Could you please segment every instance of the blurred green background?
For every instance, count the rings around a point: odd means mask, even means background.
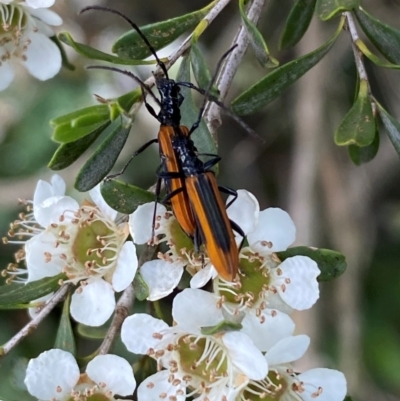
[[[295,221],[298,231],[296,243],[339,250],[347,256],[348,271],[334,282],[321,284],[321,297],[315,308],[294,315],[298,333],[308,333],[312,339],[311,349],[298,365],[299,370],[320,366],[338,368],[346,374],[350,393],[357,401],[400,400],[400,185],[400,161],[381,128],[381,150],[370,164],[357,167],[350,162],[346,149],[336,147],[333,142],[333,133],[350,106],[354,96],[356,72],[348,34],[344,31],[331,52],[314,68],[260,113],[245,118],[246,122],[266,140],[265,145],[253,140],[226,116],[218,133],[219,151],[221,157],[219,183],[236,189],[245,188],[257,196],[262,208],[273,206],[287,210]],[[136,84],[125,76],[98,70],[86,71],[84,66],[97,63],[86,60],[67,49],[70,60],[77,68],[73,72],[64,70],[55,78],[44,83],[34,80],[21,68],[9,89],[0,93],[0,232],[5,236],[9,224],[20,210],[17,198],[31,199],[37,179],[50,179],[52,173],[45,167],[57,146],[50,139],[49,119],[95,103],[94,93],[106,98],[116,96],[134,88]],[[60,30],[70,31],[75,39],[108,52],[114,40],[130,27],[116,16],[92,12],[78,17],[79,8],[91,4],[106,5],[119,9],[140,25],[174,17],[205,6],[205,0],[178,1],[140,0],[86,1],[58,0],[54,8],[65,20]],[[323,23],[314,18],[306,35],[294,49],[281,52],[277,47],[284,23],[293,1],[267,2],[259,24],[272,53],[282,64],[315,49],[327,39],[336,27],[336,21]],[[230,47],[240,22],[237,4],[233,1],[201,37],[200,44],[212,69],[223,52]],[[366,62],[373,93],[394,116],[400,117],[400,72],[380,69]],[[127,181],[146,188],[155,183],[155,169],[158,164],[157,146],[132,162],[124,176]],[[58,314],[56,310],[41,326],[37,332],[22,343],[14,353],[26,357],[35,357],[54,340]],[[117,167],[122,166],[130,153],[157,133],[158,123],[143,109],[135,123]],[[248,50],[231,87],[226,104],[266,73]],[[363,0],[362,5],[372,15],[399,29],[400,2],[393,0]],[[0,313],[0,342],[4,342],[28,321],[26,311],[13,311]],[[62,173],[73,195],[77,195],[72,186],[77,173],[85,160],[81,159]],[[16,249],[1,244],[1,265],[6,267]],[[150,75],[152,67],[133,70],[144,79]],[[13,394],[12,385],[5,384],[3,374],[0,389]],[[2,365],[0,372],[10,371],[11,356]],[[94,348],[83,341],[80,346],[86,353]]]

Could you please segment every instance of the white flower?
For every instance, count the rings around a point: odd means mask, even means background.
[[[34,359],[30,360],[26,372],[25,383],[30,394],[42,401],[65,401],[73,399],[87,399],[92,396],[93,399],[114,400],[114,395],[117,394],[124,396],[132,395],[136,386],[135,380],[131,366],[125,359],[115,355],[99,355],[89,362],[86,369],[86,373],[80,374],[78,365],[73,356],[68,352],[58,349],[53,349],[44,352]]]
[[[278,401],[343,401],[346,394],[346,380],[343,374],[339,371],[323,368],[312,369],[300,374],[295,374],[290,364],[303,356],[309,345],[310,341],[308,336],[304,335],[290,336],[282,339],[278,342],[266,353],[265,357],[268,363],[269,371],[268,375],[261,381],[254,381],[250,380],[246,387],[242,390],[241,399],[252,400],[258,400],[261,398],[272,399]]]
[[[109,207],[101,196],[99,186],[89,192],[96,204],[86,201],[81,206],[72,198],[65,195],[65,184],[61,177],[54,175],[50,184],[41,180],[37,184],[33,201],[28,203],[29,213],[14,223],[9,236],[30,237],[29,241],[7,241],[11,243],[21,243],[25,246],[17,255],[17,262],[25,259],[27,270],[11,265],[8,272],[14,276],[28,274],[27,282],[64,273],[68,278],[63,282],[81,283],[79,287],[72,296],[71,305],[71,314],[78,322],[91,326],[98,326],[106,322],[113,312],[115,305],[115,292],[122,291],[130,285],[135,275],[138,263],[134,244],[130,241],[125,242],[128,232],[127,223],[117,225],[114,221],[118,213]]]
[[[189,266],[193,269],[197,268],[201,269],[203,262],[201,256],[195,253],[193,244],[189,237],[183,232],[173,214],[166,209],[163,205],[157,203],[156,218],[156,224],[154,228],[154,238],[152,238],[153,234],[153,219],[155,202],[152,202],[139,206],[129,218],[129,225],[132,238],[136,244],[141,244],[155,242],[168,244],[168,250],[164,253],[159,252],[157,260],[148,261],[141,266],[140,272],[149,289],[149,293],[148,300],[154,301],[164,297],[170,294],[178,284],[184,271],[185,266]],[[204,263],[208,263],[206,259]]]
[[[288,258],[282,262],[275,252],[286,250],[295,238],[295,226],[287,213],[277,208],[270,208],[260,212],[258,204],[253,196],[246,191],[238,190],[238,198],[228,209],[229,218],[244,228],[248,245],[240,250],[240,273],[234,282],[227,282],[218,278],[213,281],[214,291],[221,299],[221,307],[228,313],[235,315],[245,314],[242,324],[246,333],[253,331],[256,326],[262,323],[266,332],[270,324],[276,325],[279,319],[287,320],[285,313],[290,313],[293,309],[302,310],[309,308],[315,303],[319,296],[317,277],[320,273],[317,264],[310,258],[303,256],[296,256]],[[257,346],[264,352],[270,345],[262,335],[256,342]]]
[[[62,62],[60,52],[56,44],[48,38],[55,35],[48,25],[59,26],[62,22],[61,18],[55,13],[46,9],[54,4],[54,0],[28,0],[25,2],[9,0],[0,0],[0,90],[6,89],[14,79],[14,73],[13,64],[18,63],[23,64],[32,75],[40,80],[46,80],[51,78],[59,72]]]
[[[215,306],[215,299],[213,295],[202,290],[186,289],[174,298],[172,314],[176,325],[170,327],[163,321],[144,314],[136,314],[127,318],[122,325],[121,337],[128,350],[137,354],[146,354],[158,360],[160,371],[146,379],[138,388],[138,401],[156,400],[160,398],[182,400],[186,397],[198,395],[198,400],[220,400],[229,393],[251,380],[260,380],[266,376],[268,369],[266,359],[253,343],[251,337],[239,331],[218,331],[212,334],[204,334],[205,328],[213,327],[223,321],[222,311]]]

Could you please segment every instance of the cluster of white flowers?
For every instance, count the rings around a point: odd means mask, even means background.
[[[151,401],[159,399],[182,401],[189,397],[199,401],[243,401],[247,400],[310,401],[343,401],[346,394],[346,381],[342,373],[335,370],[319,368],[299,374],[290,365],[305,353],[310,341],[307,335],[294,335],[295,326],[289,314],[294,310],[309,309],[319,298],[317,277],[320,273],[317,264],[308,257],[294,256],[281,261],[276,254],[292,244],[295,238],[295,227],[287,212],[273,207],[260,212],[258,202],[251,193],[241,190],[236,201],[228,209],[229,218],[242,227],[246,235],[246,245],[241,248],[239,273],[233,282],[227,282],[218,276],[208,257],[196,254],[194,247],[179,227],[175,217],[162,205],[157,206],[155,231],[162,251],[157,259],[143,264],[139,270],[149,289],[148,300],[157,300],[170,294],[179,284],[185,269],[192,275],[190,287],[174,296],[172,312],[174,324],[171,328],[163,321],[146,314],[133,314],[124,321],[121,334],[122,341],[130,352],[150,356],[157,361],[157,372],[146,378],[137,389],[137,401]],[[65,184],[59,176],[54,176],[50,184],[39,180],[32,202],[27,202],[28,212],[12,225],[10,236],[18,236],[23,247],[17,255],[18,261],[25,261],[25,270],[18,264],[9,265],[8,272],[14,280],[29,282],[63,273],[69,282],[79,285],[71,300],[71,315],[76,321],[93,326],[101,325],[112,315],[115,305],[114,292],[122,291],[132,283],[138,266],[135,245],[151,241],[154,203],[142,205],[129,218],[129,222],[115,223],[117,213],[104,202],[98,187],[89,192],[93,202],[85,201],[80,205],[65,193]],[[25,382],[30,393],[41,400],[85,399],[96,394],[113,401],[115,394],[125,396],[133,393],[135,386],[132,370],[124,359],[112,355],[95,357],[89,364],[85,374],[81,374],[71,354],[60,350],[49,350],[29,363]],[[213,284],[212,293],[201,289],[211,279]],[[130,232],[133,241],[126,240]]]
[[[55,13],[47,8],[52,6],[56,0],[28,0],[24,1],[16,0],[0,0],[0,91],[6,89],[14,79],[15,74],[14,69],[16,64],[21,64],[25,66],[29,73],[40,80],[46,80],[51,78],[59,72],[62,62],[60,51],[57,46],[50,38],[54,34],[49,25],[56,26],[60,25],[62,22],[61,18]]]

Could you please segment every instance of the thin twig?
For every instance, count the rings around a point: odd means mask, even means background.
[[[352,41],[352,47],[355,59],[357,69],[360,79],[368,81],[368,79],[365,68],[362,58],[362,54],[359,50],[357,46],[357,41],[360,40],[355,24],[353,17],[351,12],[344,12],[347,22],[348,30],[350,34]]]
[[[124,291],[118,302],[116,306],[115,313],[114,317],[103,341],[103,342],[99,348],[98,354],[107,354],[112,347],[116,339],[120,332],[121,327],[124,321],[129,314],[130,310],[134,303],[134,290],[133,285],[129,285]],[[138,265],[139,268],[146,262],[153,258],[157,247],[148,245],[146,245],[141,253]]]
[[[220,94],[219,100],[223,102],[231,85],[234,76],[248,46],[249,42],[246,28],[243,22],[231,44],[237,44],[237,48],[235,50],[226,60],[221,69],[221,71],[217,80],[217,84]],[[210,104],[204,115],[205,120],[212,135],[215,138],[217,130],[221,124],[220,107],[214,103],[210,103]],[[256,25],[261,14],[261,11],[265,3],[265,0],[254,0],[248,11],[248,18]]]
[[[27,336],[37,329],[38,326],[51,311],[66,295],[71,285],[70,283],[63,285],[43,307],[39,313],[26,325],[13,337],[5,344],[0,348],[0,354],[2,358],[6,355]]]
[[[165,63],[165,67],[168,71],[182,55],[190,48],[191,44],[192,33],[187,37],[176,51],[169,57]],[[231,0],[220,0],[210,11],[204,18],[209,24],[215,19],[224,8],[228,5]],[[159,75],[162,71],[160,67],[158,66],[153,74],[143,82],[147,87],[152,88],[155,83],[155,77]],[[135,103],[129,113],[131,115],[136,112],[137,104]]]

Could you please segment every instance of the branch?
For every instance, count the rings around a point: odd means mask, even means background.
[[[59,302],[63,300],[72,284],[69,283],[62,286],[53,296],[43,307],[39,313],[0,349],[0,357],[4,357],[17,345],[26,337],[33,332],[44,319]]]
[[[237,49],[228,56],[223,65],[216,83],[220,93],[219,101],[223,102],[231,85],[234,76],[248,46],[249,42],[247,31],[243,23],[242,24],[231,45],[237,44]],[[210,131],[210,132],[215,139],[216,136],[216,131],[221,124],[220,107],[214,103],[210,103],[205,113],[204,117]],[[248,11],[248,18],[256,25],[261,14],[261,11],[265,3],[265,0],[254,0]]]
[[[133,285],[129,285],[124,291],[122,295],[117,303],[114,317],[103,341],[103,342],[99,348],[98,354],[107,354],[112,347],[116,339],[120,332],[121,327],[124,321],[129,314],[130,310],[134,303],[134,290]],[[139,268],[146,262],[152,259],[156,251],[157,247],[148,245],[146,245],[141,253],[138,265],[139,265]]]
[[[355,59],[357,69],[360,79],[368,81],[368,79],[365,68],[362,58],[362,54],[357,47],[357,43],[360,39],[356,28],[354,20],[351,12],[344,12],[346,19],[348,28],[352,41],[352,47]]]

